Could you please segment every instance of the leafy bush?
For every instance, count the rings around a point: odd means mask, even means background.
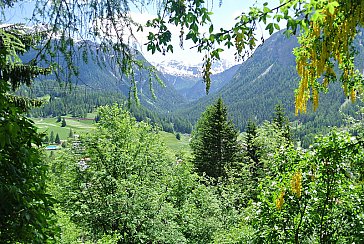
[[[127,112],[116,106],[100,108],[99,113],[101,117],[96,131],[91,135],[86,136],[82,141],[83,153],[66,151],[53,165],[54,172],[53,185],[64,211],[71,216],[71,220],[87,232],[92,241],[96,241],[106,235],[118,234],[120,238],[119,243],[137,243],[146,242],[177,243],[194,242],[207,243],[211,241],[214,233],[223,227],[221,205],[212,188],[200,183],[200,178],[196,173],[191,173],[193,169],[189,162],[182,161],[178,164],[166,156],[166,149],[159,140],[159,136],[153,127],[143,122],[139,123]]]

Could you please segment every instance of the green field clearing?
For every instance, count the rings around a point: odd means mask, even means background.
[[[55,137],[58,132],[61,140],[67,140],[69,133],[70,129],[72,129],[74,134],[86,134],[96,128],[94,120],[80,120],[76,118],[75,119],[66,117],[66,126],[61,128],[61,122],[56,122],[58,118],[54,117],[55,118],[32,118],[36,126],[39,130],[39,132],[46,132],[49,136],[52,130]],[[177,140],[175,134],[161,131],[159,133],[162,141],[172,152],[177,153],[183,151],[190,152],[189,141],[190,137],[185,135],[181,134],[181,140]],[[92,119],[96,114],[91,114],[93,115],[87,116]]]
[[[53,130],[54,134],[54,135],[59,134],[61,140],[66,140],[68,137],[70,129],[72,129],[74,134],[82,134],[87,133],[94,129],[95,127],[94,122],[91,120],[87,120],[67,119],[66,117],[66,125],[65,127],[61,127],[61,122],[56,122],[57,118],[32,118],[32,119],[37,127],[38,127],[40,132],[45,132],[49,135]]]
[[[161,139],[166,145],[169,148],[174,152],[177,153],[181,151],[183,151],[190,152],[189,141],[190,137],[185,135],[181,134],[181,140],[177,140],[175,134],[171,133],[163,132],[165,131],[160,131],[159,133],[161,137]]]

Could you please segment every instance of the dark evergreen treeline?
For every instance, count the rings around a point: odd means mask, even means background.
[[[143,106],[137,106],[134,100],[129,104],[126,97],[120,93],[111,91],[92,88],[84,85],[76,85],[68,84],[65,86],[61,83],[51,80],[46,80],[42,81],[35,81],[31,88],[25,87],[21,87],[17,92],[18,95],[41,99],[45,103],[40,107],[34,108],[27,114],[32,117],[53,117],[69,115],[69,114],[74,117],[85,118],[88,113],[96,112],[96,108],[100,106],[109,105],[116,103],[121,104],[128,108],[138,121],[149,121],[158,126],[163,130],[167,132],[175,132],[190,133],[192,128],[191,123],[184,119],[178,116],[170,114],[163,114],[159,112],[151,110]]]
[[[195,119],[204,107],[203,103],[197,103],[193,110],[178,110],[174,112],[162,112],[158,110],[154,111],[144,106],[137,106],[135,101],[127,102],[127,98],[118,92],[96,89],[83,85],[69,85],[65,86],[58,82],[50,80],[45,81],[36,81],[31,88],[21,87],[16,93],[20,95],[44,100],[43,106],[32,109],[27,115],[34,117],[52,117],[70,115],[74,117],[84,118],[89,113],[95,112],[97,107],[105,105],[110,105],[114,103],[124,104],[138,121],[149,121],[157,125],[163,130],[167,132],[172,132],[191,133],[192,125],[196,123]],[[287,116],[291,122],[292,132],[294,138],[301,141],[301,145],[305,147],[312,143],[316,134],[319,133],[326,134],[330,129],[330,127],[343,125],[345,116],[354,116],[358,110],[357,106],[363,104],[359,99],[354,105],[343,96],[336,97],[335,92],[340,93],[340,86],[333,86],[330,93],[320,101],[321,105],[315,113],[309,104],[307,114],[303,114],[296,116],[291,112],[293,104],[289,104],[284,100],[280,103],[285,108]],[[248,101],[241,101],[246,108],[250,102],[252,111],[241,111],[240,102],[228,106],[229,114],[236,127],[241,131],[245,131],[249,119],[256,121],[259,124],[266,120],[271,120],[273,115],[274,106],[270,107],[264,106],[264,104],[271,104],[276,101],[272,98],[279,98],[279,94],[275,94],[271,91],[271,96],[272,101],[259,103],[258,99],[264,99],[265,96],[258,96]],[[288,78],[286,85],[289,85]],[[329,109],[335,107],[339,109]]]

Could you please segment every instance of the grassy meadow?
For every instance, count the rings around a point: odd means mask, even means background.
[[[87,133],[91,131],[95,128],[95,124],[93,120],[85,120],[71,119],[66,117],[66,125],[65,127],[61,127],[61,122],[56,122],[58,118],[34,118],[32,119],[39,130],[39,132],[44,132],[49,136],[52,130],[54,133],[54,137],[58,133],[61,140],[65,140],[67,139],[69,135],[70,129],[72,129],[73,133],[76,134],[83,134]]]
[[[96,127],[94,120],[85,120],[74,118],[69,117],[71,116],[65,116],[66,123],[66,127],[61,127],[61,122],[57,122],[57,117],[47,118],[31,118],[40,132],[45,132],[49,137],[52,130],[54,133],[54,137],[58,133],[61,141],[66,139],[67,141],[69,134],[71,128],[74,134],[86,134],[92,131]],[[189,145],[189,136],[187,135],[181,134],[181,140],[177,140],[175,134],[162,131],[160,131],[159,134],[162,140],[169,149],[174,153],[178,153],[182,151],[189,152],[190,150]],[[89,114],[86,118],[94,118],[96,114]]]

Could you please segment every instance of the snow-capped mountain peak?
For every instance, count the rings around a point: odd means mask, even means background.
[[[193,77],[202,77],[203,65],[203,63],[191,65],[192,64],[187,64],[183,62],[174,60],[171,60],[167,61],[163,61],[159,63],[152,63],[156,68],[159,71],[165,74],[174,75],[172,76]],[[220,73],[227,69],[236,64],[237,63],[226,61],[228,60],[219,60],[221,61],[214,62],[212,65],[211,69],[211,73],[214,74]]]

